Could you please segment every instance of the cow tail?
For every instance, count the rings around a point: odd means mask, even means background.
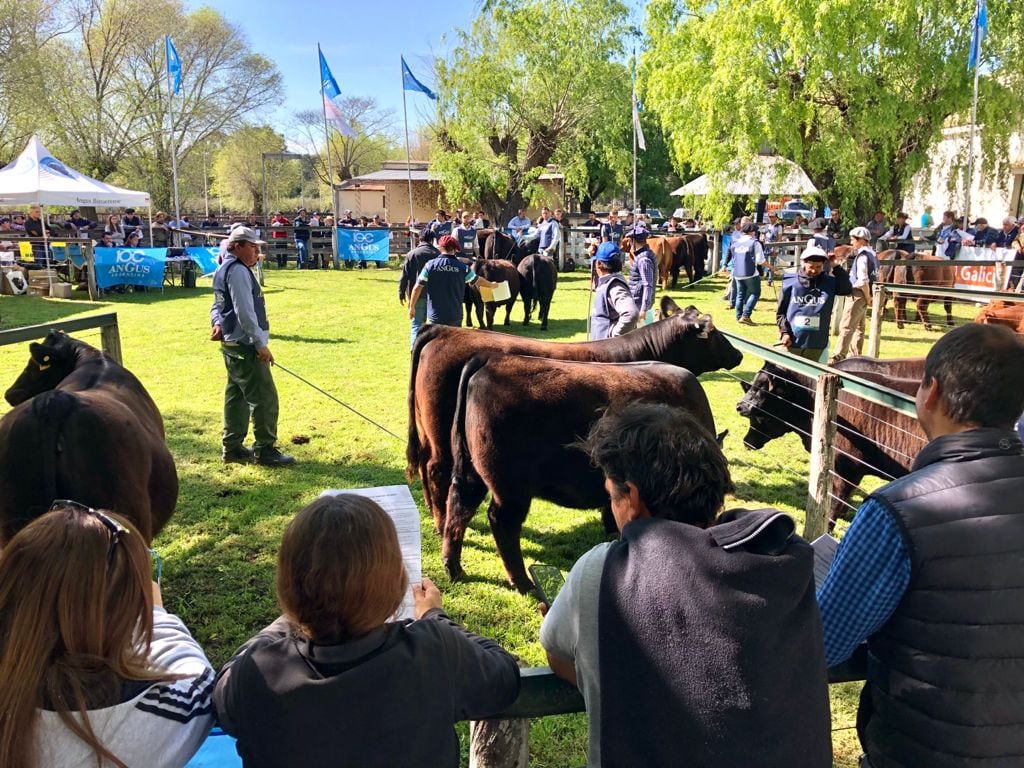
[[[488,360],[486,355],[476,354],[464,366],[460,378],[457,398],[456,415],[453,424],[452,440],[453,460],[452,484],[449,493],[449,509],[459,509],[463,501],[461,497],[466,488],[461,487],[463,483],[478,485],[480,480],[473,466],[469,451],[467,439],[466,416],[468,405],[468,390],[470,381],[474,374],[484,367]]]
[[[72,393],[62,390],[50,390],[34,397],[31,402],[31,411],[34,421],[36,452],[30,456],[26,456],[29,464],[34,464],[39,468],[42,492],[42,501],[47,507],[58,495],[58,485],[57,481],[61,434],[65,423],[73,410],[78,406],[78,398]]]

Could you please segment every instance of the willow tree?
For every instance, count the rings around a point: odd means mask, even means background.
[[[497,0],[485,3],[468,31],[457,31],[456,45],[447,59],[437,61],[437,113],[435,146],[430,165],[439,175],[450,199],[479,202],[496,220],[506,220],[520,206],[543,195],[537,179],[556,155],[568,155],[602,133],[592,130],[595,123],[628,106],[629,92],[620,92],[623,46],[628,9],[620,0]]]
[[[723,172],[731,161],[769,147],[802,165],[827,200],[864,214],[875,208],[899,209],[911,177],[926,164],[944,125],[967,122],[971,102],[973,75],[967,68],[973,3],[962,0],[841,0],[824,4],[816,0],[728,0],[651,0],[647,7],[646,32],[650,41],[641,69],[646,101],[660,113],[670,134],[675,160],[706,172]],[[1007,154],[1010,133],[1019,128],[1024,110],[1024,5],[1017,0],[989,0],[990,35],[985,39],[979,112],[986,165],[990,170]],[[713,193],[713,207],[721,209],[725,200]]]

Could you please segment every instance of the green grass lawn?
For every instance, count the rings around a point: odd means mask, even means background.
[[[125,365],[139,377],[162,410],[181,482],[177,512],[155,544],[164,557],[164,595],[168,609],[181,615],[217,665],[225,660],[235,647],[276,616],[274,570],[278,541],[289,518],[324,489],[405,483],[404,445],[279,370],[274,373],[281,399],[280,436],[282,447],[299,459],[296,468],[277,470],[220,463],[221,411],[225,372],[218,346],[208,341],[211,292],[208,279],[196,289],[122,295],[97,303],[0,296],[0,327],[6,328],[116,310],[118,315]],[[281,272],[267,270],[267,293],[273,352],[281,364],[306,377],[397,434],[405,435],[409,324],[397,300],[398,270]],[[466,537],[463,564],[471,578],[456,585],[446,580],[430,515],[423,511],[423,571],[441,586],[447,611],[475,631],[494,637],[532,666],[545,662],[537,640],[540,622],[535,600],[509,590],[483,514],[478,515]],[[734,411],[742,393],[734,374],[749,380],[761,363],[749,355],[738,370],[702,376],[720,430],[730,430],[725,446],[737,488],[735,505],[774,505],[802,520],[807,488],[808,456],[792,434],[755,452],[742,447],[747,422]],[[578,555],[605,538],[597,512],[566,510],[538,500],[523,530],[526,562],[543,561],[568,570]],[[531,765],[556,767],[585,765],[586,725],[582,714],[535,720],[531,740]],[[739,326],[721,300],[725,280],[714,278],[691,289],[668,292],[683,306],[692,303],[714,316],[717,326],[769,344],[775,342],[773,289],[765,287],[753,327]],[[589,295],[583,272],[560,277],[548,332],[521,328],[521,304],[514,310],[512,332],[562,341],[584,339]],[[833,686],[833,725],[836,765],[853,766],[858,752],[853,726],[858,685]],[[939,335],[912,324],[899,333],[891,322],[885,325],[881,350],[884,357],[923,355]],[[6,389],[28,361],[27,344],[0,347],[0,383]],[[75,335],[99,347],[98,330]],[[975,308],[957,309],[958,318],[970,318]],[[290,445],[291,437],[309,437],[308,444]],[[418,483],[412,489],[423,510]]]

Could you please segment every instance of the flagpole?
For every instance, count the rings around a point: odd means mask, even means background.
[[[173,103],[174,90],[171,81],[169,46],[165,37],[165,55],[167,59],[166,76],[167,74],[168,94],[169,138],[171,153],[172,175],[176,227],[180,229],[181,224],[176,159],[176,146],[174,138]]]
[[[974,153],[974,145],[977,115],[979,80],[980,71],[979,62],[976,60],[974,70],[973,95],[969,141],[967,172],[965,187],[965,208],[963,218],[963,229],[967,231],[969,222],[971,198],[971,188],[973,177]],[[978,44],[978,59],[980,60],[981,44],[979,39]]]
[[[632,203],[631,208],[635,215],[637,205],[637,122],[636,118],[637,112],[635,90],[632,96],[631,111],[631,122],[633,126],[633,172]]]
[[[403,71],[403,85],[402,89],[403,97],[403,110],[405,134],[405,139],[407,163],[408,195],[409,199],[410,227],[415,221],[413,206],[412,177],[411,179],[411,158],[408,127],[406,96],[406,92],[404,80],[404,68]]]
[[[321,80],[322,104],[322,111],[324,123],[326,149],[327,155],[327,169],[328,181],[330,192],[330,204],[333,210],[334,204],[334,183],[333,179],[334,173],[334,169],[333,156],[331,150],[330,137],[326,112],[326,106],[322,68],[319,74]],[[323,60],[320,45],[318,42],[318,63]],[[334,213],[340,215],[340,210]]]

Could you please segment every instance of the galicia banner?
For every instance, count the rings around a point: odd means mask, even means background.
[[[186,255],[197,265],[201,276],[208,276],[215,272],[218,265],[219,247],[189,247],[185,248]]]
[[[386,262],[389,257],[389,249],[390,231],[384,228],[379,229],[338,227],[336,231],[339,258],[344,261],[369,261]]]
[[[128,285],[162,288],[167,252],[166,248],[145,249],[129,248],[95,248],[94,253],[95,268],[97,285],[102,289],[118,285]]]

